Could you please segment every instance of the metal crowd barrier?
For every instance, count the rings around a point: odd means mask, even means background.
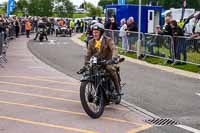
[[[168,60],[169,60],[173,61],[174,59],[174,48],[172,44],[173,44],[173,38],[171,36],[163,35],[153,34],[149,34],[145,33],[144,36],[144,43],[142,43],[142,47],[144,47],[145,51],[144,49],[144,54],[145,56],[149,56],[161,58]]]
[[[0,34],[0,66],[3,67],[3,63],[7,63],[6,54],[7,49],[8,47],[8,43],[6,41],[5,34],[6,33],[2,32]]]
[[[138,47],[137,45],[138,37],[138,33],[136,32],[125,32],[114,30],[105,30],[105,35],[112,38],[116,46],[118,46],[119,49],[126,52],[137,52]],[[141,38],[143,38],[143,34],[141,34]]]
[[[3,64],[3,63],[7,63],[8,60],[7,60],[6,56],[7,50],[9,46],[9,41],[16,38],[15,26],[13,25],[9,25],[8,30],[6,33],[2,32],[0,32],[0,67],[4,67]],[[19,34],[19,35],[23,35],[26,34],[25,31],[25,25],[22,25],[21,30]],[[31,31],[31,33],[34,33],[34,27]]]
[[[174,56],[175,62],[179,61],[180,62],[188,63],[198,65],[200,65],[200,39],[194,39],[187,37],[173,37]]]
[[[200,65],[200,39],[191,39],[187,37],[175,37],[164,35],[153,34],[143,33],[140,34],[141,40],[141,45],[137,45],[138,39],[138,32],[129,32],[113,30],[105,30],[105,35],[111,37],[118,48],[124,52],[132,52],[139,53],[145,57],[149,56],[154,57],[160,58],[162,59],[169,60],[172,62],[182,62],[196,65]]]

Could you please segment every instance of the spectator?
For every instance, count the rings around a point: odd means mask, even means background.
[[[72,21],[71,19],[70,24],[70,28],[72,29],[72,33],[74,30],[75,24],[73,19]]]
[[[129,17],[128,21],[129,21],[128,27],[128,31],[138,32],[138,28],[136,23],[133,17]]]
[[[166,35],[172,36],[172,29],[170,25],[171,19],[168,15],[165,19],[165,24],[163,28],[163,34]]]
[[[162,33],[160,25],[157,25],[155,29],[155,34],[154,34],[149,37],[151,37],[151,41],[150,39],[147,43],[148,52],[146,53],[149,53],[151,55],[155,55],[153,48],[153,47],[158,46],[161,44],[161,40],[162,40],[161,36],[160,36]]]
[[[122,19],[121,22],[120,34],[119,35],[122,39],[122,48],[124,52],[125,50],[125,54],[129,49],[128,44],[128,40],[126,30],[127,32],[127,27],[126,20],[124,19]]]
[[[15,19],[15,25],[14,23],[15,27],[16,38],[18,38],[19,35],[20,27],[19,21],[15,16],[14,21]]]
[[[30,32],[32,28],[30,21],[30,20],[27,19],[25,22],[25,26],[26,34],[27,38],[29,38]]]
[[[80,30],[80,21],[78,19],[75,25],[76,32],[77,34]]]
[[[135,22],[133,17],[129,17],[127,24],[129,34],[128,32],[128,36],[129,48],[129,50],[134,49],[130,47],[135,44],[137,40],[138,36],[136,33],[132,33],[134,32],[138,32],[138,28],[136,22]]]
[[[107,21],[106,20],[104,24],[105,28],[105,29],[109,29],[111,21],[110,17]]]
[[[84,23],[82,19],[80,22],[80,32],[83,33],[84,27]]]
[[[109,22],[111,23],[108,23],[108,27],[110,31],[111,29],[111,36],[109,37],[112,37],[116,46],[118,43],[118,32],[115,30],[118,30],[117,23],[114,17],[111,17]],[[113,31],[114,30],[116,31]]]
[[[21,33],[24,34],[25,34],[26,30],[25,32],[25,21],[26,20],[22,19],[21,24]]]
[[[96,20],[92,20],[91,24],[88,26],[88,29],[86,33],[87,38],[86,42],[86,46],[88,49],[89,45],[89,41],[93,38],[93,31],[92,26],[96,23],[98,22]]]
[[[110,19],[109,30],[118,30],[117,25],[117,23],[114,17],[113,17],[111,18]]]
[[[183,30],[180,28],[175,20],[172,20],[170,23],[170,25],[172,30],[172,34],[174,42],[174,47],[175,59],[180,60],[181,60],[181,53],[183,53],[184,62],[185,61],[187,60],[186,49],[186,39],[182,36],[184,36]]]

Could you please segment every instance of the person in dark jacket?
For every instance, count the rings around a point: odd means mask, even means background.
[[[165,18],[165,24],[163,28],[163,32],[162,30],[163,34],[163,35],[167,35],[172,36],[172,29],[170,24],[171,20],[171,18],[169,16]]]
[[[19,35],[20,27],[19,20],[16,18],[14,18],[15,22],[14,21],[15,29],[16,37],[17,39]]]
[[[96,56],[98,59],[107,60],[114,60],[118,59],[118,52],[116,47],[113,41],[112,42],[112,38],[108,37],[103,34],[104,32],[104,25],[100,23],[97,23],[93,25],[93,40],[92,38],[89,42],[89,47],[87,51],[87,53],[85,59],[85,65],[89,61],[92,56]],[[124,93],[121,93],[120,79],[118,75],[117,77],[117,70],[115,65],[106,65],[105,68],[108,73],[109,73],[111,78],[114,83],[116,91],[116,96],[122,95]]]
[[[4,32],[4,41],[7,37],[6,30],[6,22],[2,19],[4,18],[0,17],[0,32]]]
[[[180,28],[175,20],[172,20],[170,23],[170,25],[172,29],[172,33],[174,44],[175,59],[177,60],[181,60],[181,53],[183,53],[184,61],[188,60],[187,59],[186,44],[186,39],[184,37],[184,33],[182,29]]]
[[[129,50],[134,50],[133,47],[133,45],[135,45],[138,39],[138,34],[133,32],[138,32],[138,28],[136,22],[135,22],[133,17],[129,17],[128,21],[127,22],[128,39],[129,45]]]
[[[110,33],[109,37],[111,37],[114,41],[115,45],[119,44],[118,43],[118,37],[119,39],[118,32],[115,30],[118,30],[117,23],[114,17],[111,17],[107,24],[106,25],[106,29],[110,30],[112,32],[108,32]]]
[[[111,30],[118,30],[117,25],[117,23],[114,17],[112,17],[111,19],[110,17],[110,21],[109,28]]]
[[[134,19],[133,17],[130,17],[128,21],[129,21],[128,27],[128,31],[137,32],[138,32],[138,28],[137,24]]]
[[[161,30],[160,25],[157,25],[155,29],[155,33],[149,36],[151,38],[148,42],[147,40],[146,46],[147,44],[148,51],[147,52],[151,55],[155,55],[160,53],[155,53],[154,51],[154,47],[157,47],[159,50],[159,48],[162,44],[163,37],[160,35],[162,35],[162,31]]]

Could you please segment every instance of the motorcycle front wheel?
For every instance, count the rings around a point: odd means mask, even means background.
[[[99,91],[97,95],[96,97],[95,95],[96,93],[96,89],[93,83],[86,81],[81,83],[80,92],[80,97],[82,106],[85,111],[90,117],[94,119],[98,118],[103,114],[105,105],[105,101],[104,96],[102,91],[100,89]]]
[[[42,41],[43,43],[43,35],[40,35],[39,39],[41,43]]]

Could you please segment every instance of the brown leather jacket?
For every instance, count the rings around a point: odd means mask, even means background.
[[[95,40],[95,39],[90,40],[89,42],[89,46],[86,57],[85,58],[85,62],[87,65],[87,63],[93,55],[94,56],[95,56],[99,58],[100,59],[109,60],[113,58],[113,57],[117,57],[118,53],[117,49],[112,39],[106,36],[103,36],[103,38],[101,42],[101,45],[100,50],[95,48],[96,43]]]

